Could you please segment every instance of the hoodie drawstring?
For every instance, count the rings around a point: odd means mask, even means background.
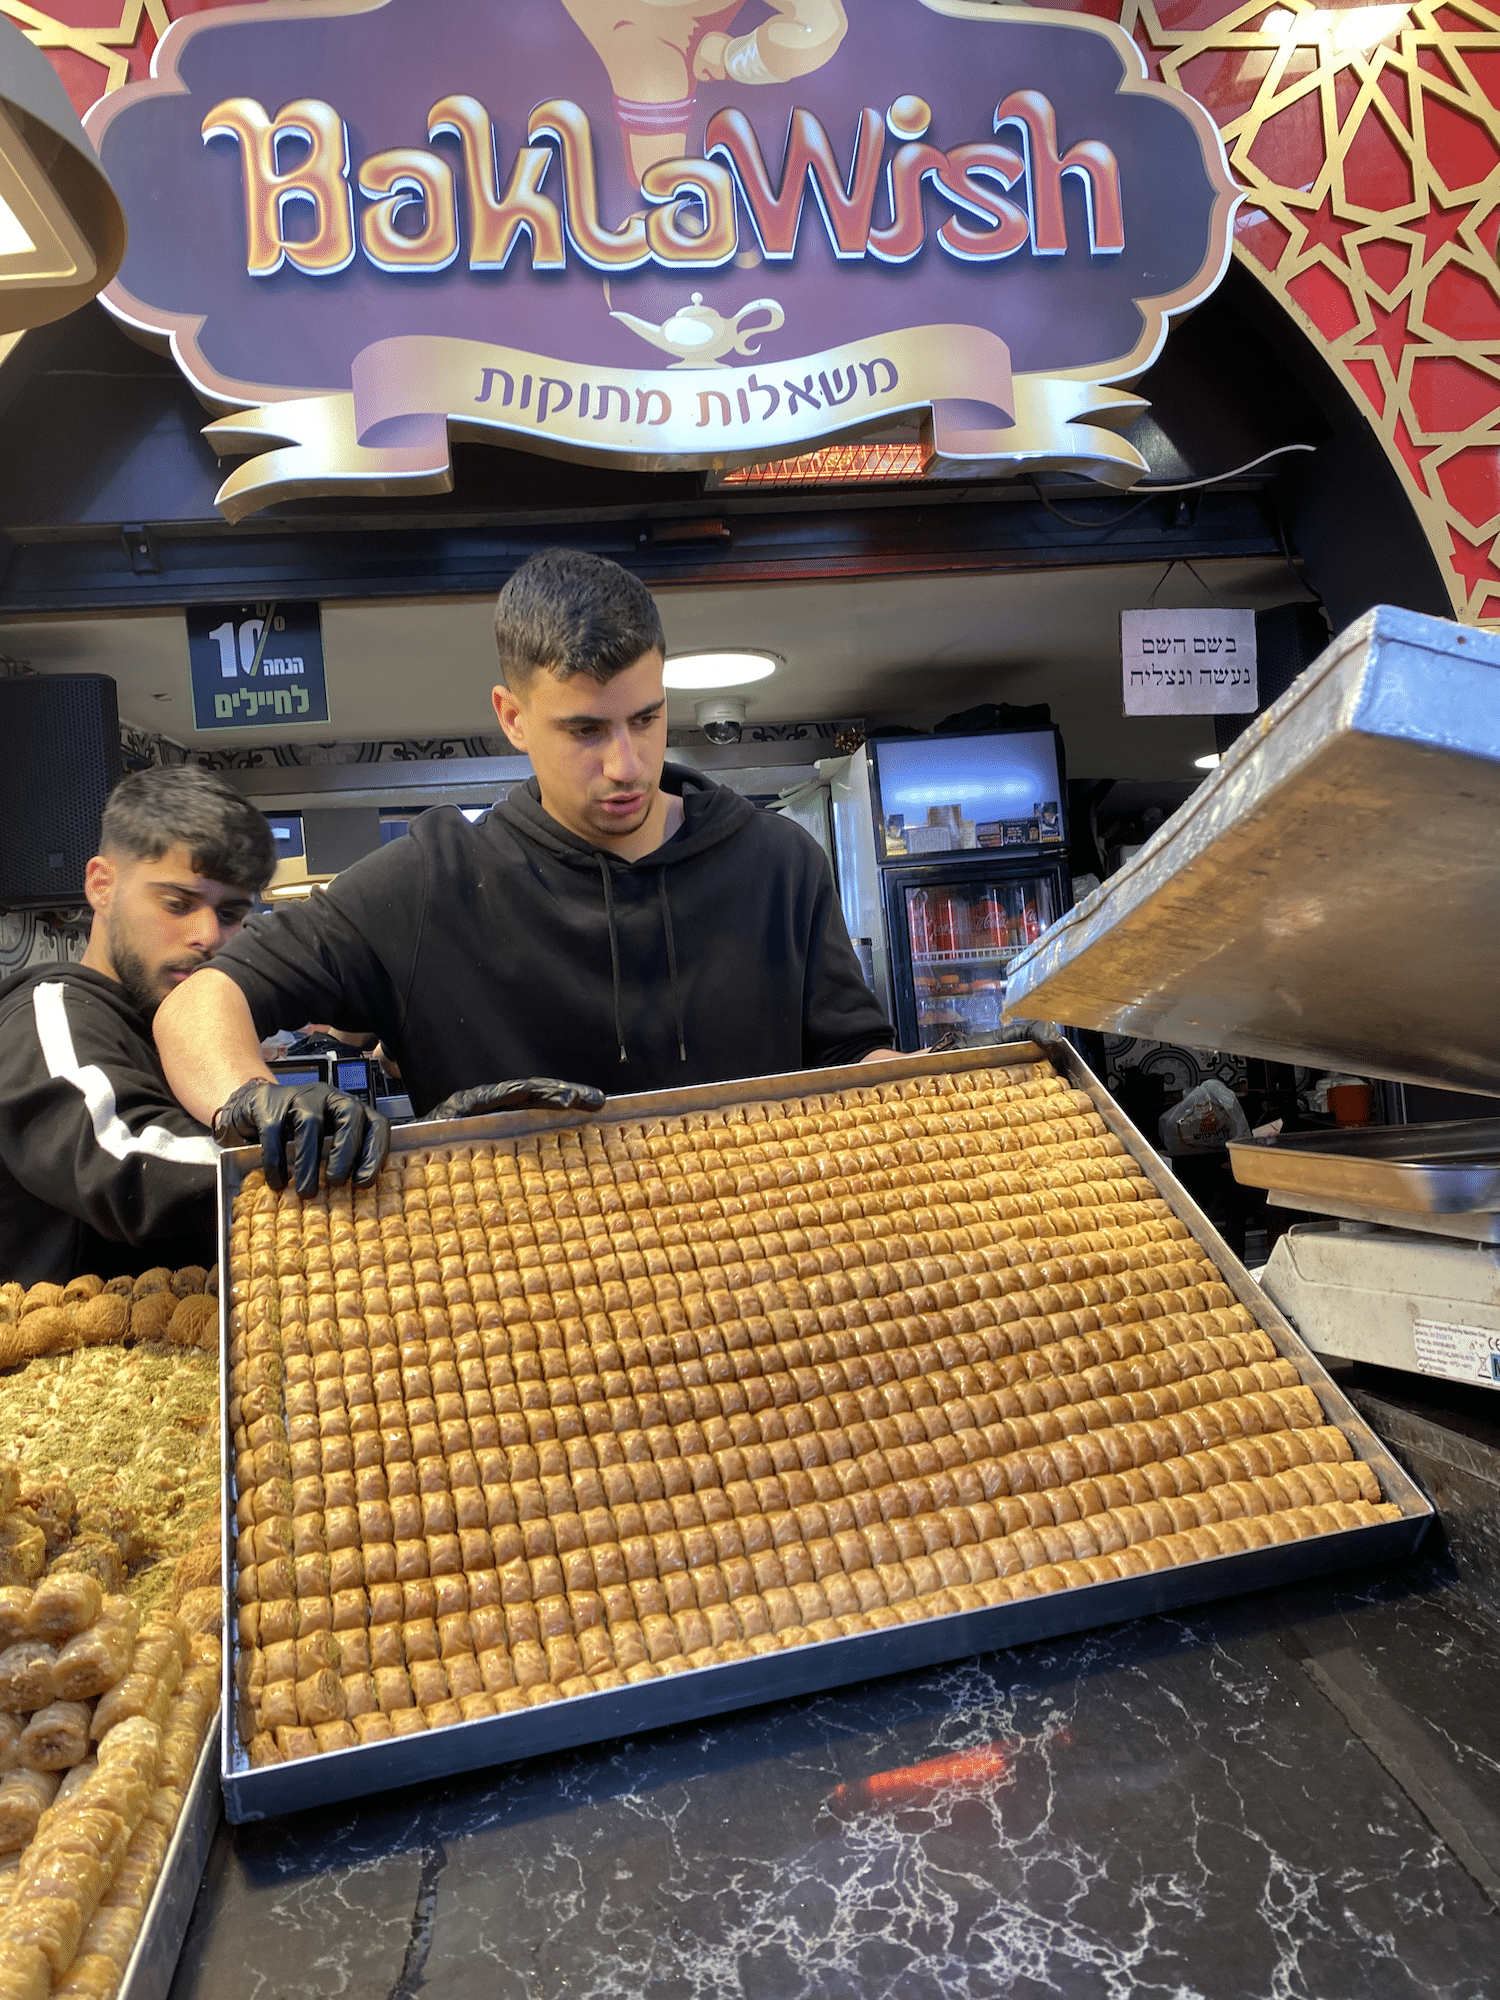
[[[628,1063],[628,1057],[623,1034],[620,959],[610,867],[606,855],[598,854],[611,956],[614,1024],[620,1064]],[[686,1061],[685,1031],[673,927],[666,882],[666,869],[664,865],[658,873],[658,893],[666,946],[670,988],[677,1038],[679,1061]]]
[[[608,860],[601,852],[598,857],[600,868],[611,957],[613,986],[613,1010],[619,1062],[624,1065],[628,1060],[623,1034],[619,948],[616,929],[612,886]]]
[[[679,1060],[685,1062],[687,1058],[682,1007],[678,978],[674,935],[666,882],[666,868],[663,864],[658,876],[659,894],[666,944],[670,985],[677,1036]]]

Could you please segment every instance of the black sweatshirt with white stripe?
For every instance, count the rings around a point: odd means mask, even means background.
[[[63,1283],[87,1272],[106,1278],[162,1265],[173,1268],[214,1262],[216,1147],[207,1133],[174,1100],[162,1073],[148,1023],[117,982],[83,967],[58,965],[29,969],[0,985],[0,1281]]]

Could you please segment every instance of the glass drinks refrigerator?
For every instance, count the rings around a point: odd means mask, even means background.
[[[870,941],[875,990],[888,1006],[903,1051],[981,1045],[1005,1039],[1001,1021],[1008,963],[1071,906],[1062,744],[1056,726],[961,736],[873,740],[859,750],[830,785],[841,898],[852,938]]]

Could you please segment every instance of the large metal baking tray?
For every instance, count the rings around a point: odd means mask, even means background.
[[[1232,1142],[1228,1148],[1234,1176],[1241,1184],[1275,1191],[1297,1205],[1318,1207],[1324,1199],[1384,1214],[1394,1221],[1415,1213],[1432,1217],[1469,1216],[1500,1210],[1500,1118],[1413,1126],[1391,1126],[1305,1135],[1267,1146]]]
[[[863,1086],[915,1076],[1008,1067],[1048,1057],[1073,1085],[1088,1092],[1102,1116],[1282,1353],[1294,1361],[1326,1412],[1377,1476],[1384,1498],[1401,1508],[1400,1520],[1200,1562],[1137,1578],[1082,1586],[1030,1600],[812,1644],[774,1655],[699,1669],[627,1688],[579,1696],[515,1714],[462,1723],[418,1736],[334,1752],[280,1766],[251,1769],[237,1737],[233,1623],[226,1629],[222,1777],[226,1816],[236,1824],[411,1784],[1028,1642],[1410,1553],[1424,1534],[1433,1510],[1165,1166],[1070,1046],[1026,1042],[859,1066],[752,1079],[609,1100],[598,1122],[627,1122]],[[577,1114],[524,1112],[398,1127],[392,1137],[396,1152],[496,1139],[579,1123]],[[233,1618],[235,1494],[228,1419],[227,1336],[230,1285],[221,1288],[221,1425],[225,1472],[224,1551],[227,1617]],[[245,1148],[220,1156],[220,1268],[229,1269],[228,1229],[234,1193],[259,1162],[258,1152]]]
[[[220,1811],[220,1719],[215,1717],[208,1730],[141,1929],[123,1975],[116,2000],[166,2000],[201,1882]]]
[[[1236,743],[1201,788],[1108,883],[1062,919],[1008,969],[1007,1008],[1022,1017],[1497,1095],[1500,1091],[1500,637],[1383,606],[1353,624]]]

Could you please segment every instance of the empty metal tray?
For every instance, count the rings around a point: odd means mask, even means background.
[[[1385,1211],[1394,1219],[1410,1214],[1445,1216],[1500,1210],[1500,1121],[1494,1119],[1412,1126],[1375,1127],[1296,1136],[1268,1146],[1233,1142],[1228,1149],[1236,1180],[1315,1203],[1324,1199]]]

